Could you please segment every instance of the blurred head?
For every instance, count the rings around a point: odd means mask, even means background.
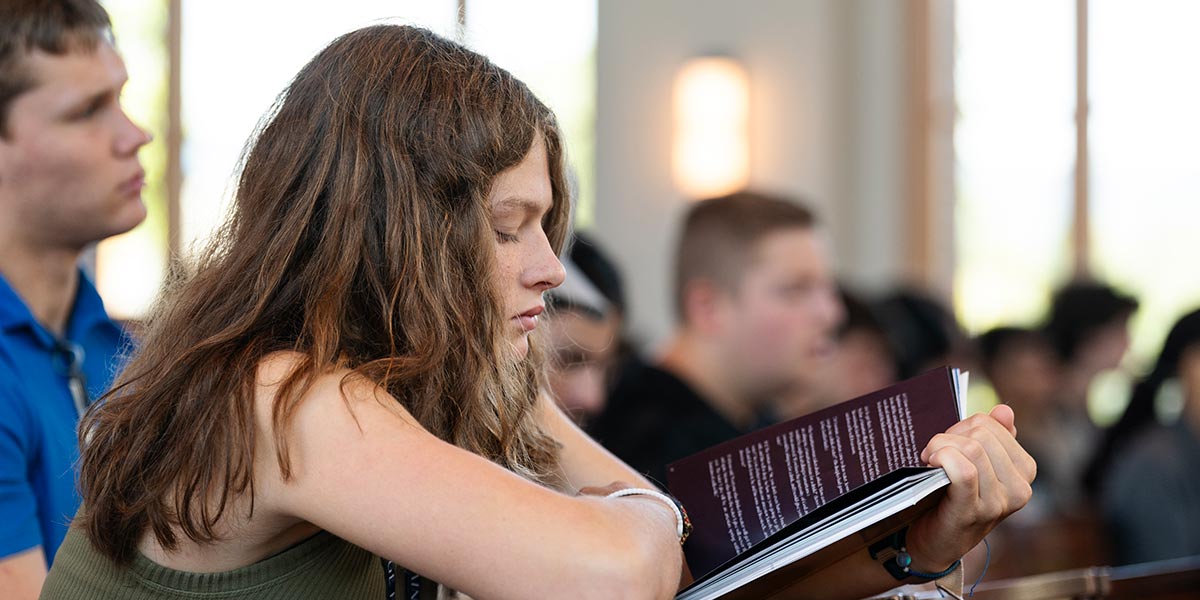
[[[1189,410],[1200,412],[1200,388],[1200,310],[1194,310],[1180,318],[1174,325],[1167,336],[1163,347],[1150,378],[1163,381],[1174,378],[1178,379],[1184,390],[1185,396],[1189,401]]]
[[[841,286],[838,293],[845,310],[845,317],[837,329],[833,366],[829,373],[831,387],[830,402],[837,402],[860,396],[895,382],[897,377],[894,354],[886,333],[873,307],[857,295]]]
[[[550,308],[544,327],[548,359],[547,377],[550,391],[560,407],[579,424],[584,424],[603,410],[607,398],[609,384],[618,359],[623,312],[613,300],[614,287],[619,300],[620,282],[616,269],[593,244],[577,237],[572,241],[568,259],[562,260],[567,274],[564,284],[548,293]],[[575,261],[580,257],[588,267],[587,272]],[[603,287],[596,283],[597,275]]]
[[[1060,288],[1053,296],[1048,318],[1044,329],[1054,345],[1054,350],[1062,362],[1095,373],[1117,368],[1129,345],[1128,321],[1139,305],[1136,299],[1102,283],[1087,281],[1077,281]]]
[[[600,413],[605,405],[610,377],[614,366],[618,342],[619,320],[614,310],[600,314],[569,308],[554,310],[545,325],[549,364],[548,377],[550,391],[563,410],[578,423],[583,424]]]
[[[1013,405],[1021,416],[1023,407],[1035,411],[1046,407],[1051,403],[1057,386],[1058,364],[1050,343],[1040,331],[1004,326],[987,331],[977,339],[982,369],[1001,402]]]
[[[199,516],[184,505],[194,499],[226,499],[249,491],[254,461],[252,442],[256,366],[271,352],[293,351],[302,357],[294,373],[281,383],[274,414],[278,462],[286,478],[292,472],[286,434],[297,400],[313,377],[329,368],[341,367],[386,389],[433,434],[534,480],[555,482],[557,447],[534,419],[542,364],[527,335],[537,322],[542,293],[560,283],[564,274],[556,258],[568,232],[569,202],[559,132],[552,113],[521,82],[480,55],[418,27],[379,25],[344,34],[315,56],[282,93],[245,155],[230,219],[190,274],[167,292],[153,316],[142,347],[103,406],[89,415],[83,430],[102,443],[84,443],[81,478],[92,541],[118,563],[131,557],[138,535],[150,525],[166,549],[175,543],[167,523],[181,519],[190,538],[210,541],[221,513]],[[229,467],[218,476],[208,467],[215,462]]]
[[[929,369],[945,365],[967,369],[974,360],[974,352],[969,340],[949,308],[928,292],[914,288],[902,287],[883,298],[878,305],[878,315],[888,334],[892,349],[895,353],[897,373],[900,379],[907,379]]]
[[[773,395],[814,378],[828,363],[833,345],[833,333],[843,311],[835,292],[829,257],[824,238],[816,231],[814,215],[799,203],[750,191],[694,203],[686,216],[677,252],[675,294],[678,317],[685,331],[708,340],[722,355],[748,396]]]
[[[619,270],[613,261],[587,233],[576,231],[571,243],[569,253],[571,261],[622,318],[626,313],[626,306],[623,281]]]
[[[1189,410],[1200,417],[1200,343],[1194,341],[1181,356],[1179,364],[1179,371],[1178,376],[1184,388]]]
[[[97,2],[79,0],[21,0],[0,4],[0,209],[6,216],[5,222],[20,225],[4,233],[30,246],[82,250],[87,244],[133,229],[147,214],[141,199],[144,174],[137,157],[138,150],[150,140],[148,134],[129,120],[118,99],[127,78],[124,63],[114,48],[108,16]]]
[[[1200,308],[1182,316],[1170,330],[1152,370],[1134,385],[1129,402],[1119,420],[1105,431],[1103,440],[1085,473],[1084,482],[1087,488],[1094,491],[1100,489],[1108,472],[1110,463],[1126,444],[1148,426],[1156,422],[1158,414],[1158,396],[1165,383],[1174,379],[1179,381],[1184,397],[1184,418],[1196,431],[1200,431]]]

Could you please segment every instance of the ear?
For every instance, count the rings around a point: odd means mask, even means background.
[[[727,290],[714,281],[707,279],[696,279],[685,285],[683,297],[684,320],[688,327],[698,333],[710,335],[724,330],[729,319],[730,307],[732,300]]]

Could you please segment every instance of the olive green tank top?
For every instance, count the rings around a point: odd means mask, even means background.
[[[315,600],[320,599],[385,600],[386,581],[383,566],[376,556],[327,532],[321,532],[280,553],[248,566],[229,571],[213,573],[196,573],[180,571],[160,566],[139,553],[127,568],[118,567],[96,550],[81,530],[72,527],[59,550],[40,596],[41,600],[149,600],[153,599],[258,600]]]

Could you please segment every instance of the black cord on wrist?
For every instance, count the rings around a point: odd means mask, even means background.
[[[907,551],[905,544],[906,527],[872,545],[868,549],[872,559],[878,561],[896,580],[901,581],[910,577],[915,577],[926,580],[937,580],[955,571],[961,564],[961,559],[957,560],[947,568],[939,572],[929,573],[912,569],[912,557]]]

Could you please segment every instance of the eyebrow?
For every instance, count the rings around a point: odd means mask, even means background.
[[[76,107],[81,108],[90,107],[108,101],[108,100],[117,96],[116,92],[112,90],[102,90],[102,91],[89,95],[77,102]]]
[[[510,197],[496,203],[493,209],[493,213],[506,213],[516,211],[522,211],[533,214],[537,214],[543,211],[544,208],[548,213],[550,207],[543,207],[541,204],[530,199],[519,197]]]
[[[128,77],[116,82],[111,86],[102,88],[94,92],[88,93],[77,99],[69,105],[71,111],[85,110],[99,104],[120,98],[124,85],[128,82]]]

